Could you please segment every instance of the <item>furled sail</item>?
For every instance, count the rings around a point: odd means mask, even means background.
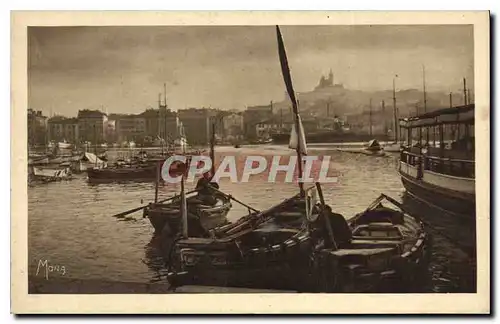
[[[298,120],[300,135],[298,134],[296,129],[295,124],[293,124],[290,138],[289,147],[289,148],[297,150],[300,146],[301,153],[305,155],[307,155],[307,149],[304,130],[300,116],[297,116]]]

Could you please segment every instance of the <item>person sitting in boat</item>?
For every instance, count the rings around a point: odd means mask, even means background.
[[[337,247],[338,248],[344,247],[347,244],[349,244],[352,238],[352,232],[346,220],[343,215],[333,212],[330,206],[327,205],[324,215],[329,218],[331,228],[334,240]],[[331,246],[332,244],[330,236],[328,229],[324,227],[324,221],[318,218],[318,224],[321,229],[319,235],[323,237],[327,243],[326,245]]]
[[[219,185],[215,182],[211,182],[212,178],[210,172],[205,172],[201,178],[198,181],[195,189],[196,189],[198,193],[197,197],[200,202],[204,204],[211,205],[215,205],[217,201],[215,197],[215,191],[211,188],[219,189]]]

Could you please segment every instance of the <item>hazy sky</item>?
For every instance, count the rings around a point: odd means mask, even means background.
[[[284,100],[285,88],[281,74],[274,26],[204,27],[30,27],[28,33],[28,59],[29,107],[74,117],[79,109],[102,109],[111,112],[137,113],[149,106],[157,107],[158,93],[163,91],[163,82],[167,84],[167,103],[173,110],[187,107],[210,106],[225,109],[242,109],[246,106]],[[281,27],[296,92],[313,90],[321,75],[333,70],[336,83],[343,83],[346,88],[366,90],[392,89],[392,76],[398,74],[397,88],[422,88],[422,66],[425,65],[427,90],[460,92],[463,76],[473,86],[473,26],[444,26],[285,26]]]

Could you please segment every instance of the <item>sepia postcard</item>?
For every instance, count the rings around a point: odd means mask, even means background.
[[[16,12],[11,14],[12,38],[12,117],[11,312],[17,314],[55,313],[138,314],[490,314],[490,103],[489,12],[258,12]]]

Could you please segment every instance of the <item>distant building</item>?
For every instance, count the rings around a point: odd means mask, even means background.
[[[79,143],[79,135],[78,118],[69,118],[61,116],[55,116],[48,119],[48,135],[49,141],[61,142],[62,141],[67,141],[71,143]]]
[[[43,115],[41,111],[36,111],[32,109],[28,109],[27,113],[28,115],[27,121],[28,135],[28,145],[44,145],[48,143],[47,134],[47,117]]]
[[[240,112],[230,112],[224,116],[223,121],[223,137],[229,139],[235,139],[239,138],[243,135],[244,127],[244,123],[243,114]]]
[[[114,143],[118,141],[118,138],[116,130],[116,120],[115,120],[108,118],[108,120],[106,124],[105,133],[106,142],[110,143]]]
[[[256,134],[258,138],[265,138],[276,132],[290,132],[293,126],[294,122],[294,118],[290,115],[284,118],[281,118],[277,116],[273,116],[272,118],[261,121],[255,125],[255,130]],[[306,134],[309,132],[314,132],[318,130],[318,120],[311,118],[301,118],[303,127]]]
[[[79,110],[78,115],[78,130],[79,134],[80,142],[102,143],[106,142],[106,131],[108,118],[106,114],[98,110],[86,110]]]
[[[272,118],[273,114],[273,105],[272,103],[268,105],[253,106],[249,106],[243,113],[244,125],[244,134],[247,139],[255,139],[259,137],[256,131],[257,124],[262,121],[268,119]]]
[[[210,141],[211,129],[212,121],[216,123],[216,130],[222,129],[221,122],[222,124],[222,118],[215,118],[220,114],[220,110],[209,108],[191,108],[187,109],[178,110],[179,119],[183,126],[188,143],[194,145],[207,145]]]
[[[142,141],[146,135],[146,123],[145,118],[138,115],[126,115],[119,118],[115,121],[115,126],[117,138],[118,142],[129,141]]]
[[[158,137],[169,139],[174,139],[178,136],[177,132],[179,125],[179,119],[177,113],[172,111],[168,109],[154,109],[150,108],[138,115],[145,119],[145,136],[155,139]]]
[[[393,126],[393,121],[391,113],[388,111],[383,111],[378,110],[376,111],[372,111],[371,116],[369,111],[365,111],[359,114],[351,115],[347,115],[347,123],[349,124],[351,131],[359,133],[366,134],[379,135],[386,135]]]

